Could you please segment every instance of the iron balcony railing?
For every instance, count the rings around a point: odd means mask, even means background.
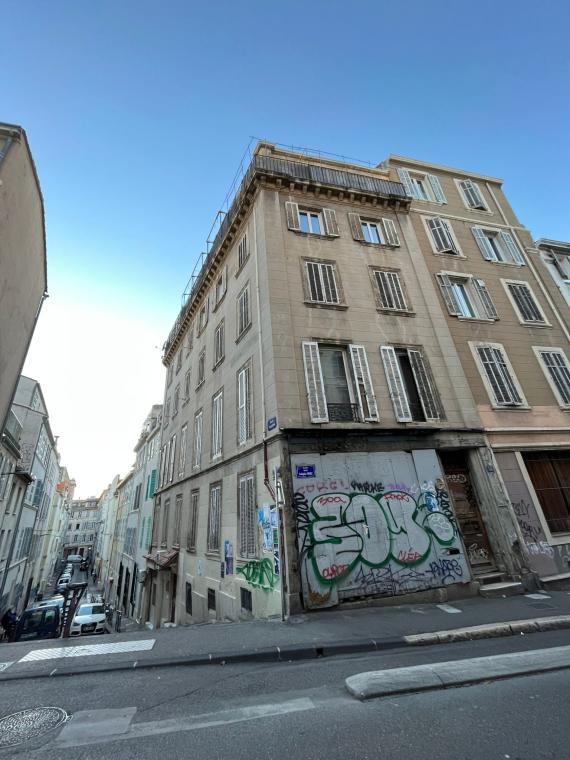
[[[330,422],[361,422],[359,411],[359,408],[357,404],[345,403],[327,403],[328,416]]]
[[[234,221],[250,185],[256,176],[270,176],[302,183],[312,183],[327,187],[342,188],[344,191],[372,195],[385,199],[408,203],[410,199],[401,183],[372,176],[367,174],[331,168],[306,161],[293,161],[262,154],[256,154],[252,158],[228,211],[223,217],[214,239],[211,243],[208,253],[201,255],[196,263],[189,282],[190,288],[185,294],[184,303],[164,346],[164,353],[167,354],[178,333],[195,294],[201,285],[203,277],[223,240]]]

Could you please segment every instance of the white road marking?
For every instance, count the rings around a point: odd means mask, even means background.
[[[448,604],[441,604],[436,606],[438,607],[438,608],[447,613],[454,614],[463,612],[461,610],[454,607]]]
[[[111,710],[97,711],[88,711],[92,714],[81,722],[82,713],[78,713],[68,725],[69,731],[65,728],[54,742],[58,747],[106,743],[123,740],[131,741],[150,736],[203,729],[251,720],[253,720],[315,709],[316,705],[311,698],[299,698],[278,703],[262,704],[182,718],[175,718],[139,723],[131,723],[129,729],[124,732],[119,729],[107,731],[106,726],[108,720],[112,722]],[[103,721],[98,721],[96,715],[99,711],[106,713]],[[125,711],[117,710],[117,717],[119,721]]]
[[[529,593],[524,595],[526,596],[524,597],[537,600],[538,599],[549,599],[552,597],[547,594],[543,593]]]
[[[13,663],[14,662],[0,662],[0,672],[1,672],[8,669]]]
[[[70,647],[63,647],[34,650],[30,652],[17,662],[24,662],[37,661],[68,657],[77,657],[126,652],[149,650],[153,648],[155,642],[154,638],[145,640],[120,642],[105,644],[93,644]]]

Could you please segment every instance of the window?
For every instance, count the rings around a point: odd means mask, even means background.
[[[443,272],[436,275],[446,307],[450,315],[468,319],[481,319],[498,320],[498,314],[484,281],[469,275],[458,275],[452,272],[447,273]]]
[[[221,503],[222,487],[220,483],[210,486],[210,497],[208,517],[207,550],[210,552],[219,552],[220,548],[221,518]]]
[[[423,218],[423,220],[428,232],[428,236],[432,245],[434,252],[440,254],[462,255],[453,231],[451,224],[448,220],[437,217]]]
[[[487,344],[470,342],[470,346],[478,364],[491,399],[497,407],[509,407],[526,405],[522,391],[502,345],[491,343]]]
[[[212,403],[212,432],[211,451],[212,459],[218,458],[222,455],[223,439],[223,391],[219,391],[213,398]]]
[[[456,180],[456,183],[463,201],[467,208],[478,210],[489,211],[488,207],[484,200],[478,185],[470,179],[466,179],[464,180]]]
[[[190,399],[191,379],[191,371],[190,369],[185,373],[184,384],[184,388],[183,405],[187,403]]]
[[[205,372],[206,350],[205,346],[201,351],[198,358],[197,381],[196,390],[204,383],[205,379]]]
[[[519,265],[520,266],[524,265],[524,260],[521,253],[512,236],[509,232],[502,230],[485,229],[480,227],[472,227],[472,233],[483,256],[486,260],[494,262]]]
[[[238,247],[238,272],[242,268],[246,261],[249,256],[249,252],[248,239],[247,233],[245,233],[239,242]]]
[[[252,612],[252,594],[250,590],[242,587],[240,589],[240,602],[242,610],[248,612]]]
[[[186,354],[187,358],[190,354],[193,346],[193,339],[194,325],[195,324],[191,323],[188,329],[185,341],[186,350]]]
[[[174,475],[175,456],[176,444],[176,433],[171,437],[170,444],[169,458],[168,471],[168,482],[172,482]]]
[[[139,509],[140,505],[142,486],[141,482],[135,487],[135,492],[133,508],[135,510]],[[84,526],[85,529],[92,528],[94,524],[90,523],[86,523]]]
[[[157,470],[153,469],[149,475],[147,479],[146,499],[152,498],[155,493]]]
[[[408,195],[417,200],[433,202],[442,204],[447,203],[447,201],[439,180],[437,176],[423,172],[398,168],[397,170],[400,180],[404,186]]]
[[[305,264],[308,288],[308,300],[314,303],[325,304],[340,304],[342,300],[337,283],[336,266],[333,262],[310,261],[305,260]]]
[[[532,347],[535,353],[558,402],[562,408],[570,409],[570,371],[567,358],[563,350],[558,348],[544,347]]]
[[[170,499],[165,499],[164,505],[162,523],[161,544],[166,546],[168,536]]]
[[[396,418],[398,422],[425,421],[437,421],[445,418],[436,387],[426,358],[420,349],[403,347],[381,346],[380,351]]]
[[[237,336],[240,337],[251,324],[250,295],[249,285],[248,283],[238,296],[237,303]]]
[[[256,537],[257,531],[255,501],[255,496],[254,475],[250,473],[239,477],[238,484],[239,537],[240,556],[247,558],[256,556]]]
[[[214,368],[224,359],[225,351],[225,335],[224,320],[222,320],[216,328],[214,336]]]
[[[168,424],[170,419],[170,408],[171,402],[169,397],[166,401],[164,412],[164,427],[167,427]]]
[[[173,543],[179,546],[180,544],[181,518],[182,512],[182,504],[183,498],[182,494],[177,494],[175,504],[175,511],[174,530]]]
[[[216,593],[214,589],[208,588],[207,591],[207,606],[208,610],[216,611]]]
[[[187,549],[191,551],[195,551],[196,547],[197,525],[199,505],[199,490],[192,490],[190,497],[190,509],[187,536]]]
[[[195,415],[194,420],[193,456],[192,465],[195,468],[199,468],[201,463],[202,443],[203,419],[203,410],[199,410]]]
[[[525,324],[531,324],[548,325],[547,321],[529,284],[525,282],[502,280],[503,285],[518,315],[520,321]]]
[[[181,368],[182,364],[182,355],[183,351],[181,347],[177,353],[176,366],[176,374],[178,374]]]
[[[216,281],[214,292],[214,308],[218,308],[217,307],[223,299],[225,295],[227,287],[227,268],[228,267],[224,266],[221,272]]]
[[[339,237],[339,231],[336,213],[333,209],[320,209],[322,210],[304,208],[300,207],[295,202],[285,202],[287,225],[290,230],[307,234],[312,234],[323,235],[331,237]]]
[[[192,617],[192,584],[186,581],[186,586],[185,603],[186,613]]]
[[[183,477],[185,473],[186,452],[187,448],[187,424],[184,424],[181,429],[180,434],[180,442],[179,463],[178,476]]]
[[[539,452],[523,452],[522,456],[544,515],[547,524],[552,534],[570,532],[570,457],[568,451],[541,451]]]
[[[360,242],[370,243],[378,245],[399,246],[399,239],[395,225],[391,219],[385,218],[378,220],[372,220],[366,219],[354,213],[349,213],[348,216],[352,234],[354,239]]]
[[[172,417],[174,418],[177,414],[179,409],[180,393],[180,385],[177,385],[174,391],[173,402]]]
[[[208,305],[209,307],[207,296],[204,303],[200,309],[198,314],[197,329],[197,334],[200,335],[206,327],[208,320]]]
[[[378,412],[365,350],[363,346],[351,345],[346,347],[332,346],[306,341],[302,345],[310,417],[312,422],[341,422],[378,421]]]
[[[251,420],[251,364],[248,363],[237,372],[237,382],[238,432],[238,444],[243,444],[252,437]]]
[[[410,312],[407,301],[404,283],[400,276],[399,270],[377,269],[371,269],[372,280],[373,284],[377,307],[384,311]]]

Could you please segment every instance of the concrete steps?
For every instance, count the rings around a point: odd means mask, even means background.
[[[526,593],[521,581],[502,581],[493,583],[486,583],[482,585],[479,590],[480,595],[486,598],[497,598],[517,595]]]

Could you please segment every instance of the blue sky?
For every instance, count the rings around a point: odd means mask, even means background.
[[[570,67],[567,40],[570,8],[561,2],[423,2],[255,1],[201,3],[167,0],[161,4],[140,0],[86,2],[21,0],[3,9],[1,120],[26,127],[45,196],[48,242],[50,294],[32,350],[29,367],[45,387],[54,429],[61,434],[61,449],[84,495],[101,490],[117,471],[126,472],[145,412],[162,396],[159,348],[179,308],[181,293],[251,135],[377,162],[392,152],[502,177],[513,208],[535,236],[569,240],[568,201],[570,98]],[[78,305],[95,330],[102,309],[132,328],[140,396],[125,417],[124,406],[112,423],[105,417],[112,400],[95,386],[89,400],[92,418],[62,408],[71,386],[64,367],[75,376],[105,377],[109,394],[113,375],[128,394],[134,347],[119,352],[112,333],[99,344],[104,355],[86,352],[69,324]],[[64,366],[45,366],[51,351],[62,351],[61,341],[71,341]],[[89,431],[105,454],[95,465],[84,435]],[[116,449],[108,452],[109,424],[115,429]]]

